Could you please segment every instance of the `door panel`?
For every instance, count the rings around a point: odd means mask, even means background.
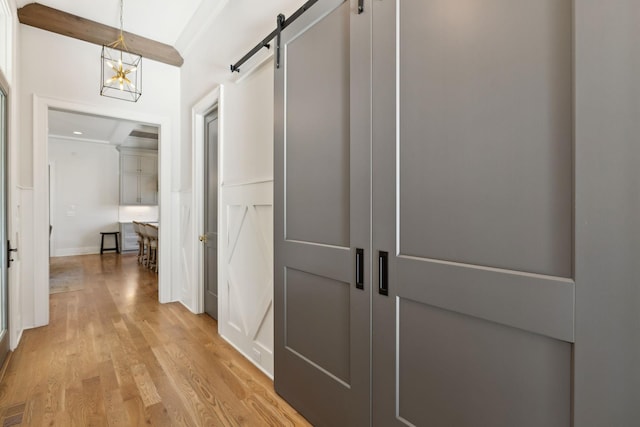
[[[570,426],[571,344],[452,312],[435,308],[402,298],[399,302],[398,416],[416,426],[442,425],[459,426],[498,426],[539,427]]]
[[[133,174],[140,174],[140,157],[136,155],[131,155],[121,154],[122,173]]]
[[[350,317],[349,312],[349,283],[311,274],[293,269],[287,269],[285,282],[286,292],[286,343],[287,349],[298,354],[348,385],[350,379],[349,348]]]
[[[399,158],[401,190],[399,196],[400,222],[400,253],[408,255],[564,277],[572,277],[572,99],[571,0],[517,1],[491,0],[481,4],[473,0],[447,2],[410,0],[400,5],[399,128],[401,139]]]
[[[144,205],[153,205],[157,204],[158,184],[158,179],[156,175],[139,175],[140,197],[140,203]]]
[[[139,196],[139,176],[136,174],[122,174],[120,178],[122,180],[121,187],[121,204],[134,205],[140,203]]]
[[[275,389],[316,426],[368,425],[370,417],[369,394],[370,293],[368,263],[365,269],[363,291],[355,286],[356,247],[369,252],[370,143],[367,110],[370,79],[368,73],[368,19],[357,15],[357,1],[321,0],[283,31],[281,64],[275,73],[275,117],[276,121],[274,171],[275,265],[274,282],[275,362]],[[365,51],[353,56],[354,44]]]
[[[158,162],[156,157],[140,156],[139,159],[139,173],[146,175],[157,175]]]
[[[218,250],[217,246],[218,190],[218,116],[217,109],[205,116],[205,161],[204,176],[205,182],[204,189],[205,193],[204,232],[204,262],[205,312],[214,318],[218,319]]]
[[[286,239],[349,247],[350,198],[349,129],[349,45],[348,41],[349,17],[348,13],[333,13],[286,44],[287,60],[287,135],[286,214],[288,218],[286,226]],[[308,109],[310,101],[317,105]],[[326,165],[331,165],[330,174]],[[316,55],[308,54],[318,50]]]
[[[375,425],[535,426],[569,426],[571,402],[571,343],[574,339],[573,222],[573,181],[571,1],[544,0],[535,2],[504,0],[475,1],[398,0],[373,2],[373,250],[389,252],[388,265],[375,263],[374,276],[389,275],[388,295],[373,294],[373,420]]]

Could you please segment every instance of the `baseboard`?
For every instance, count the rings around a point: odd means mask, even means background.
[[[73,248],[63,249],[57,249],[53,256],[58,257],[75,256],[79,255],[100,254],[100,247],[96,246],[96,247]],[[112,251],[108,253],[113,253]]]
[[[20,343],[25,329],[24,328],[20,330],[17,336],[17,338],[15,342],[16,345],[15,346],[12,350],[13,351],[15,351],[18,347]]]
[[[265,368],[258,364],[253,358],[248,355],[236,345],[226,337],[224,335],[220,334],[218,335],[221,337],[237,351],[244,357],[253,364],[269,378],[273,381],[274,379],[273,374],[269,373]]]
[[[13,354],[13,352],[9,350],[0,370],[0,382],[2,382],[3,381],[7,370],[11,359]]]
[[[174,302],[178,302],[182,305],[193,314],[197,315],[202,313],[196,313],[191,307],[184,303],[184,302],[181,298],[180,300],[172,301]]]

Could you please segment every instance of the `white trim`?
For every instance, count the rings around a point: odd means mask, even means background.
[[[13,81],[14,77],[13,73],[14,69],[13,59],[14,39],[15,35],[14,28],[15,22],[12,9],[9,3],[5,0],[0,0],[0,21],[3,25],[0,25],[0,40],[6,41],[5,45],[0,47],[0,51],[2,54],[2,58],[0,58],[0,71],[4,72],[6,79],[10,86],[13,86]],[[7,18],[5,22],[2,21],[1,17]]]
[[[34,326],[43,326],[49,323],[49,267],[48,256],[49,211],[48,176],[47,172],[48,158],[48,109],[79,111],[90,114],[147,123],[157,124],[159,128],[159,172],[158,176],[160,189],[159,210],[162,223],[159,240],[167,242],[159,247],[159,263],[164,267],[159,275],[158,291],[160,304],[173,301],[171,274],[173,266],[170,254],[172,233],[171,196],[171,131],[172,124],[170,118],[101,106],[83,104],[71,101],[41,96],[33,94],[33,127],[34,219],[33,226],[34,236],[33,240],[34,274]]]
[[[193,256],[192,275],[195,279],[195,284],[192,288],[192,300],[196,313],[204,313],[204,250],[198,238],[204,228],[204,161],[204,118],[207,112],[216,105],[218,106],[218,184],[219,190],[223,183],[223,157],[224,137],[223,126],[224,120],[223,97],[224,89],[223,85],[219,85],[196,103],[192,108],[192,219],[192,250]],[[223,259],[220,249],[222,245],[221,228],[221,191],[218,192],[218,284],[222,283],[220,263],[220,259]]]
[[[223,339],[250,362],[256,367],[260,370],[269,378],[273,381],[274,377],[273,373],[268,371],[262,366],[258,363],[250,356],[246,353],[232,341],[224,335],[220,335]]]
[[[50,140],[60,141],[65,142],[70,141],[74,141],[107,145],[111,144],[111,142],[107,140],[94,139],[77,137],[60,135],[50,134],[48,136]]]
[[[8,107],[9,111],[8,160],[8,192],[7,196],[8,220],[8,237],[15,248],[21,238],[19,216],[23,191],[30,191],[30,189],[17,187],[19,166],[19,132],[20,124],[18,82],[16,75],[18,60],[18,38],[19,24],[15,2],[2,0],[9,10],[10,20],[7,30],[8,50],[7,66],[5,76],[9,86],[10,97]],[[12,351],[16,349],[22,336],[24,318],[22,308],[21,269],[20,254],[15,252],[13,265],[9,269],[9,311],[10,345]]]
[[[14,347],[12,342],[11,351],[15,351],[18,345],[21,340],[24,330],[23,328],[20,328],[19,332],[17,334],[15,341],[15,345]]]
[[[94,247],[89,247],[67,248],[54,251],[56,252],[51,252],[51,257],[62,257],[83,255],[96,254],[100,254],[100,246],[92,246]],[[122,249],[121,247],[121,253],[126,253]],[[111,254],[114,252],[106,252]]]
[[[34,94],[33,99],[33,154],[34,168],[33,231],[33,241],[31,245],[33,249],[33,263],[34,279],[33,283],[34,315],[33,326],[37,327],[49,324],[49,258],[47,241],[49,221],[49,203],[47,166],[48,162],[48,111],[49,105]]]
[[[259,179],[247,181],[239,181],[229,182],[225,183],[223,187],[229,189],[229,188],[238,187],[242,187],[252,185],[256,185],[266,183],[271,183],[275,180],[272,178],[262,178],[264,179]]]
[[[48,186],[50,198],[48,206],[49,214],[49,223],[51,227],[51,231],[49,235],[49,256],[58,256],[56,252],[56,236],[53,231],[54,229],[57,232],[55,220],[55,216],[51,218],[51,214],[53,211],[53,206],[55,206],[56,198],[55,187],[55,178],[56,174],[55,161],[48,161],[48,170],[49,184]]]
[[[208,1],[203,1],[195,12],[174,44],[175,48],[179,50],[183,57],[189,56],[196,43],[203,37],[205,33],[213,24],[230,0],[210,0]]]

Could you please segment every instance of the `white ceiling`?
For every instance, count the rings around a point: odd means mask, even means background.
[[[175,46],[183,31],[204,0],[124,0],[124,30],[145,37],[170,45]],[[35,0],[40,4],[107,25],[118,28],[120,27],[119,11],[120,0]],[[33,0],[16,0],[18,8],[33,2]],[[209,3],[213,0],[205,0]]]
[[[119,146],[151,149],[158,150],[158,145],[157,135],[158,127],[134,122],[80,113],[54,110],[50,110],[48,115],[49,121],[49,137],[56,140],[68,140],[107,144]],[[130,136],[132,131],[137,131],[155,135],[155,138]],[[73,132],[82,132],[79,135]]]

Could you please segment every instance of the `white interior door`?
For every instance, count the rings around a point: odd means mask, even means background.
[[[7,271],[8,267],[9,245],[7,233],[7,142],[8,134],[7,130],[8,120],[8,112],[7,91],[0,74],[0,243],[6,248],[0,251],[0,366],[4,361],[9,350],[8,305],[8,276]]]

